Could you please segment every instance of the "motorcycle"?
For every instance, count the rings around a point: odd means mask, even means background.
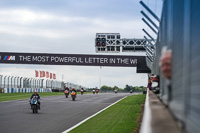
[[[72,100],[75,101],[76,96],[76,92],[74,91],[72,91],[71,94]]]
[[[152,83],[152,90],[155,94],[159,94],[160,90],[159,83],[159,76],[157,75],[153,78]]]
[[[68,98],[69,94],[69,92],[70,91],[66,90],[63,92],[65,93],[65,97]]]
[[[95,90],[93,90],[93,94],[95,94]]]
[[[31,103],[31,108],[33,113],[38,113],[39,106],[38,101],[38,99],[36,98],[32,98]]]
[[[81,94],[82,96],[84,91],[82,90],[81,90]]]
[[[115,94],[119,93],[117,92],[119,91],[115,90]]]

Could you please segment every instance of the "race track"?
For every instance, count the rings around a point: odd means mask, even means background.
[[[112,93],[104,93],[102,94],[92,94],[78,95],[76,101],[72,101],[71,97],[67,98],[63,96],[54,96],[41,98],[41,109],[38,114],[33,114],[27,99],[25,100],[20,100],[5,102],[0,102],[0,132],[3,133],[60,133],[64,131],[90,116],[94,114],[104,108],[120,99],[131,94],[127,93],[120,93],[116,94]]]

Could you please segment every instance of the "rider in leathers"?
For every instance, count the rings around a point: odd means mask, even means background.
[[[74,91],[76,95],[75,96],[76,98],[77,92],[74,87],[71,91],[72,93]]]
[[[40,97],[38,93],[37,95],[37,91],[34,91],[34,95],[33,93],[32,96],[31,96],[29,101],[31,102],[31,99],[35,97],[37,98],[39,106],[39,110],[40,108]],[[30,104],[31,104],[31,103],[30,102]]]

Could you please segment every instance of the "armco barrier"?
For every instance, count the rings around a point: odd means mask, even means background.
[[[52,89],[50,88],[4,88],[3,91],[3,93],[31,93],[35,91],[42,92],[52,92]]]

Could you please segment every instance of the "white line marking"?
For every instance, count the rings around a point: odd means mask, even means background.
[[[149,102],[149,90],[148,90],[146,95],[145,106],[144,110],[144,114],[141,127],[140,133],[152,133],[151,124],[150,126],[151,122],[151,112]]]
[[[108,108],[122,100],[128,96],[126,96],[120,99],[114,103],[112,103],[112,104],[108,106],[96,113],[91,116],[90,116],[77,124],[63,132],[61,133],[67,133],[77,127],[85,122],[91,118],[95,116]]]

